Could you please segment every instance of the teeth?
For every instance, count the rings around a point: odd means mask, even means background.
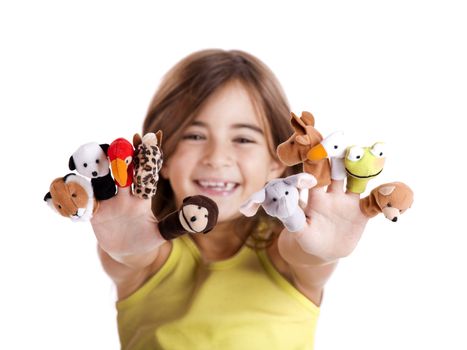
[[[201,186],[206,187],[217,188],[219,189],[230,190],[234,188],[236,184],[233,182],[219,182],[205,181],[199,180],[201,181],[198,181]]]

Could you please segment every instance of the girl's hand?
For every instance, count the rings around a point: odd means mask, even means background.
[[[125,257],[134,256],[147,253],[153,250],[166,241],[161,237],[157,226],[157,221],[151,210],[151,200],[144,200],[132,195],[129,187],[124,188],[119,188],[117,195],[107,200],[100,201],[98,209],[91,220],[92,226],[100,247],[117,261],[125,261]]]
[[[309,189],[308,201],[304,211],[307,218],[305,228],[301,231],[297,233],[291,233],[285,230],[284,235],[279,241],[279,245],[281,244],[290,246],[290,240],[295,240],[304,252],[313,256],[312,261],[318,263],[323,263],[335,261],[340,258],[349,255],[355,248],[369,219],[361,213],[359,202],[360,198],[359,194],[344,192],[344,181],[333,181],[326,191],[323,187]]]

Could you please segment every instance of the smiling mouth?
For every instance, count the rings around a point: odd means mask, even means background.
[[[381,169],[378,173],[366,176],[362,176],[356,175],[352,173],[346,168],[347,169],[345,169],[348,174],[354,177],[363,179],[367,178],[371,178],[376,176],[380,174],[381,173],[383,169]]]

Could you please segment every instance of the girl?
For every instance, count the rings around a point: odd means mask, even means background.
[[[142,133],[163,130],[164,162],[156,196],[151,203],[132,196],[129,189],[123,189],[112,199],[103,201],[92,222],[103,267],[116,284],[119,335],[123,349],[311,349],[324,286],[340,258],[352,253],[368,221],[359,210],[359,195],[343,192],[343,181],[335,181],[326,189],[310,189],[306,209],[307,225],[300,233],[288,233],[279,222],[260,211],[254,218],[246,218],[238,211],[241,204],[270,180],[300,172],[301,165],[294,168],[286,167],[277,158],[275,148],[293,133],[288,120],[290,109],[277,81],[270,70],[256,58],[242,51],[206,50],[189,55],[168,72],[151,102]],[[185,235],[170,241],[163,240],[158,229],[157,220],[179,208],[184,197],[198,194],[209,196],[219,207],[218,225],[208,234]]]

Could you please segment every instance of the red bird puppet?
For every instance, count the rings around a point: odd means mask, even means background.
[[[111,143],[108,149],[108,156],[110,161],[112,173],[114,177],[116,185],[123,188],[132,185],[133,179],[133,164],[134,148],[130,142],[123,138],[118,138]]]

